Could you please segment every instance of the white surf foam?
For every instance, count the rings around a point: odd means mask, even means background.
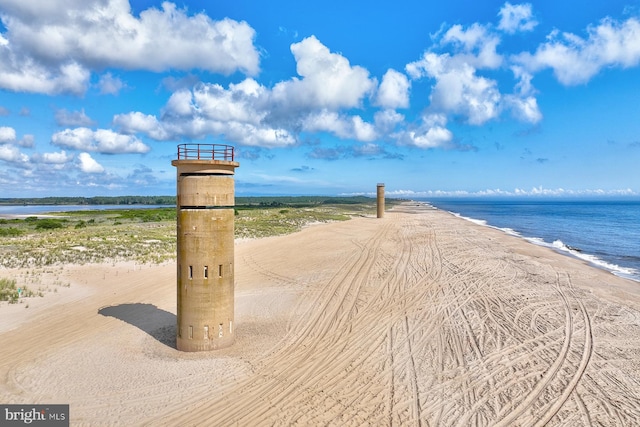
[[[577,248],[570,247],[560,240],[556,240],[550,244],[541,238],[524,236],[512,229],[496,227],[489,224],[485,220],[481,220],[464,216],[459,213],[453,212],[448,212],[453,215],[471,222],[475,224],[499,230],[513,236],[522,238],[531,243],[541,246],[548,247],[564,254],[572,256],[585,261],[594,266],[609,271],[618,276],[640,282],[640,271],[632,268],[623,267],[616,264],[610,263],[594,255],[582,252]]]

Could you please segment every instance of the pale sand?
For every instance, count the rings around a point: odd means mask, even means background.
[[[70,403],[72,425],[254,426],[259,425],[545,425],[638,425],[640,421],[640,284],[625,280],[571,258],[486,227],[477,226],[441,211],[405,206],[388,213],[384,219],[366,218],[312,227],[291,235],[244,242],[236,245],[236,345],[217,352],[188,354],[175,351],[175,266],[119,265],[68,266],[61,274],[72,287],[32,302],[29,308],[0,305],[0,403]],[[19,273],[0,269],[3,277]]]

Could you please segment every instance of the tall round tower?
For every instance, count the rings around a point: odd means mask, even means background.
[[[226,145],[200,144],[180,144],[178,148],[178,159],[172,161],[172,165],[177,167],[177,349],[183,351],[203,351],[223,348],[233,344],[235,335],[234,330],[234,181],[233,176],[238,163],[234,161],[234,148]]]
[[[385,184],[383,183],[378,183],[377,186],[377,218],[383,218],[385,209]]]

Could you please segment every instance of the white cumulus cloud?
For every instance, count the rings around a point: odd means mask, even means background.
[[[89,153],[83,152],[78,155],[79,167],[82,172],[90,174],[94,174],[101,173],[105,171],[104,167],[98,163],[95,159],[93,159]]]
[[[0,127],[0,144],[13,143],[16,141],[16,133],[15,129],[11,127],[1,126]]]
[[[180,89],[172,95],[163,109],[160,119],[152,115],[146,115],[140,112],[116,115],[113,122],[124,133],[132,134],[140,132],[158,140],[178,140],[183,138],[202,139],[209,135],[223,136],[229,141],[252,146],[276,147],[293,145],[296,141],[295,137],[288,129],[265,119],[269,112],[267,89],[260,85],[253,79],[249,78],[238,84],[230,84],[228,90],[217,84],[197,84],[192,91]]]
[[[499,12],[500,20],[498,28],[509,34],[512,34],[519,31],[532,31],[538,24],[538,23],[533,16],[532,9],[532,5],[529,3],[513,5],[507,1]]]
[[[377,94],[376,104],[384,108],[392,109],[409,107],[409,92],[411,84],[406,75],[390,68],[384,75]]]
[[[450,44],[457,48],[456,54],[451,57],[452,62],[459,64],[465,63],[477,68],[482,68],[493,69],[498,67],[502,64],[503,60],[502,56],[497,53],[497,47],[501,41],[499,37],[491,32],[487,26],[476,23],[466,28],[458,24],[451,27],[443,36],[441,42],[443,45]]]
[[[41,158],[43,163],[54,164],[64,164],[69,162],[73,159],[73,155],[68,154],[63,150],[59,152],[47,153],[42,153]]]
[[[341,108],[350,108],[359,107],[364,97],[370,93],[376,86],[377,82],[369,77],[369,73],[365,68],[358,66],[351,66],[347,58],[337,53],[333,53],[313,35],[299,42],[291,45],[291,50],[297,62],[297,72],[302,79],[296,78],[275,84],[272,95],[276,101],[301,108],[326,108],[334,110]]]
[[[20,152],[16,146],[4,144],[5,145],[0,145],[0,160],[2,160],[11,163],[26,163],[29,161],[29,157],[25,154]]]
[[[226,18],[218,21],[213,20],[203,13],[191,15],[171,2],[163,2],[160,9],[154,7],[141,11],[138,17],[133,14],[128,0],[49,0],[45,2],[37,0],[3,0],[3,24],[6,29],[0,44],[0,87],[11,90],[51,94],[66,92],[81,94],[87,89],[91,70],[114,68],[148,70],[158,72],[173,69],[185,70],[198,69],[227,74],[237,71],[250,75],[258,74],[260,55],[253,43],[255,32],[247,23]],[[111,76],[104,75],[100,85],[102,93],[116,93],[122,87],[120,82]]]
[[[640,20],[634,17],[621,22],[606,17],[599,25],[587,27],[588,37],[584,38],[571,33],[552,33],[546,43],[541,44],[533,54],[527,52],[516,56],[514,60],[530,72],[534,73],[546,68],[551,68],[559,81],[565,85],[575,85],[587,82],[604,68],[609,67],[618,67],[625,68],[636,66],[640,63]]]
[[[156,140],[168,140],[172,137],[164,127],[162,123],[153,115],[147,115],[140,112],[131,112],[131,113],[115,115],[113,121],[114,126],[118,127],[123,133],[128,134],[143,133]]]
[[[150,147],[146,145],[136,137],[131,135],[124,135],[105,129],[99,129],[95,131],[84,127],[80,127],[73,129],[68,129],[55,133],[51,139],[52,144],[61,147],[87,151],[93,151],[108,154],[135,153],[145,153],[149,151]]]
[[[455,57],[448,54],[438,54],[431,52],[426,52],[420,60],[407,65],[407,71],[415,78],[426,76],[433,78],[436,82],[430,95],[432,108],[442,112],[464,116],[470,124],[479,125],[497,117],[500,112],[501,95],[497,87],[497,81],[477,75],[475,68],[466,62],[457,61]]]
[[[116,115],[113,121],[122,133],[133,134],[140,132],[159,140],[176,140],[184,138],[201,139],[210,135],[218,137],[222,136],[228,141],[250,146],[276,147],[289,146],[297,143],[297,135],[300,131],[329,132],[341,138],[370,141],[378,136],[375,125],[367,122],[357,115],[345,114],[340,110],[360,107],[366,97],[374,94],[378,80],[370,78],[368,70],[358,66],[352,66],[344,56],[332,52],[312,36],[290,46],[297,63],[298,77],[277,83],[270,89],[249,77],[236,84],[232,83],[226,88],[219,84],[207,83],[198,83],[190,90],[182,88],[173,93],[163,108],[159,117],[138,112]],[[384,91],[384,103],[396,106],[405,105],[407,96],[408,80],[389,72]]]
[[[100,77],[98,84],[99,89],[101,94],[106,94],[117,95],[122,89],[126,87],[125,83],[120,79],[118,77],[114,77],[111,73],[106,73]]]
[[[377,136],[375,127],[371,124],[364,121],[358,116],[344,116],[332,111],[324,110],[316,113],[310,114],[303,119],[302,126],[304,131],[313,132],[330,132],[339,137],[345,139],[353,139],[361,141],[373,141]]]
[[[89,126],[94,124],[94,121],[85,114],[84,108],[79,111],[69,111],[63,108],[56,110],[55,114],[55,118],[56,122],[59,126]]]
[[[409,129],[398,132],[395,136],[400,144],[413,146],[425,149],[430,148],[445,147],[450,145],[453,139],[453,133],[446,128],[447,120],[445,116],[440,114],[428,114],[423,117],[420,125],[415,129]]]

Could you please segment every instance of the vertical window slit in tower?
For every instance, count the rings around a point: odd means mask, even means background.
[[[208,278],[208,266],[205,265],[204,268],[204,277],[205,279]]]
[[[189,339],[193,339],[193,327],[191,324],[189,327]]]
[[[193,266],[189,266],[189,279],[192,279],[193,277]]]
[[[218,273],[220,274],[218,274],[220,278],[223,277],[223,266],[221,263],[219,266]]]

